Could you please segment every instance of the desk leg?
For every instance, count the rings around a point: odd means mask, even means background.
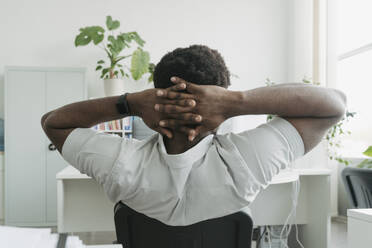
[[[63,180],[57,180],[57,229],[58,233],[59,233],[63,232],[64,228],[63,222],[64,218],[64,187]]]
[[[303,225],[302,231],[303,229],[302,238],[305,248],[326,248],[330,247],[330,180],[330,176],[324,175],[318,175],[320,176],[303,177],[304,180],[302,182],[306,183],[308,199],[307,198],[308,208],[308,221],[307,225]]]

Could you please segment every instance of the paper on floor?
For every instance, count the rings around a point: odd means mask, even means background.
[[[56,248],[58,241],[58,234],[52,234],[50,228],[25,228],[5,226],[0,226],[0,248],[21,248],[25,247],[30,248]],[[82,242],[78,237],[74,236],[68,236],[66,243],[66,248],[83,248],[85,247]]]

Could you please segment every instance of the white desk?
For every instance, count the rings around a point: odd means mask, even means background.
[[[371,247],[372,241],[372,209],[348,209],[347,213],[348,219],[348,247],[353,248],[362,248]]]
[[[57,210],[58,232],[83,232],[106,231],[111,231],[115,230],[114,225],[114,205],[106,196],[101,186],[96,181],[84,174],[82,174],[72,166],[68,166],[57,174]]]
[[[303,170],[296,170],[299,176],[301,187],[299,194],[297,209],[297,213],[295,223],[304,226],[299,226],[300,234],[300,239],[306,248],[325,248],[330,247],[330,170],[321,170],[305,169]],[[273,225],[283,225],[292,207],[292,185],[293,179],[292,177],[278,174],[279,177],[274,179],[269,187],[262,191],[250,206],[253,222],[256,226]]]
[[[273,179],[269,187],[260,193],[256,199],[250,206],[253,220],[255,225],[283,225],[291,209],[292,183],[299,178],[301,183],[301,188],[298,202],[296,223],[305,225],[300,227],[301,234],[300,238],[303,242],[306,248],[325,248],[329,247],[330,214],[330,170],[308,170],[297,170],[293,172],[282,172]],[[69,166],[57,174],[58,210],[58,232],[115,231],[114,224],[113,210],[114,204],[110,202],[104,194],[103,190],[94,180],[87,176],[82,174],[74,168]]]

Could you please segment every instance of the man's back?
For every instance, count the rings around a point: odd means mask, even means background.
[[[121,201],[135,210],[170,225],[189,225],[207,219],[224,216],[238,211],[250,204],[261,189],[267,186],[273,176],[283,169],[287,168],[292,161],[305,153],[301,137],[293,126],[283,119],[278,118],[273,121],[258,128],[237,134],[216,135],[212,134],[208,135],[197,144],[182,154],[168,154],[161,135],[156,134],[142,141],[126,139],[102,133],[89,129],[75,129],[68,137],[63,147],[62,154],[67,161],[81,171],[96,179],[104,188],[110,199],[114,202]]]

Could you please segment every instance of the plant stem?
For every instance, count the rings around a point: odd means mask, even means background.
[[[113,69],[110,69],[109,72],[110,79],[113,79],[115,75],[114,74]]]

